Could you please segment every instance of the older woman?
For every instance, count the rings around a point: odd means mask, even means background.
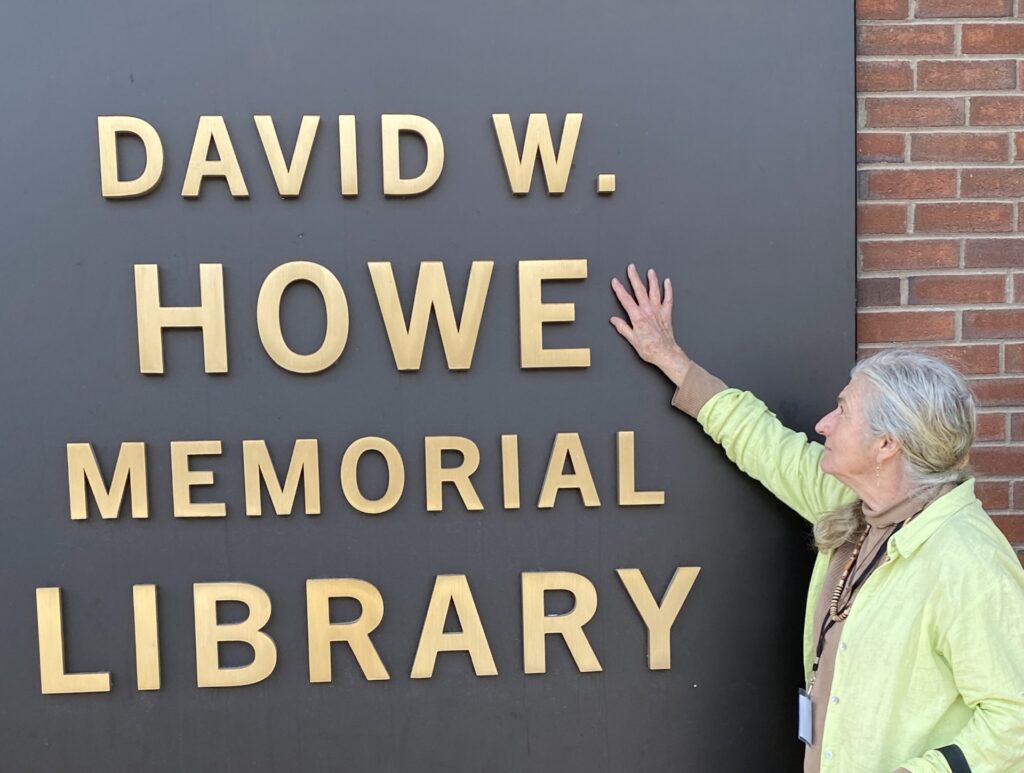
[[[643,360],[658,367],[677,387],[672,404],[695,418],[735,464],[813,524],[818,554],[808,592],[804,639],[806,690],[801,692],[800,736],[806,743],[804,771],[864,772],[1024,771],[1024,572],[1010,545],[983,510],[965,466],[975,430],[974,402],[963,378],[940,360],[910,351],[884,351],[857,364],[835,407],[814,429],[826,439],[822,446],[787,428],[752,394],[732,389],[691,361],[675,340],[672,329],[672,285],[649,270],[646,287],[632,264],[627,271],[632,293],[615,278],[611,285],[629,319],[610,319]]]

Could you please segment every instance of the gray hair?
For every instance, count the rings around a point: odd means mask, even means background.
[[[888,434],[899,444],[910,495],[933,486],[963,482],[969,475],[967,468],[968,453],[974,440],[976,424],[975,402],[963,376],[942,360],[922,353],[903,349],[886,349],[858,362],[851,371],[851,378],[859,377],[868,384],[862,405],[869,433],[877,437]],[[820,550],[832,549],[855,538],[865,526],[860,502],[825,515],[815,526],[815,542]]]

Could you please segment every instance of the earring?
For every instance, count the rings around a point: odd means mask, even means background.
[[[875,472],[875,478],[876,486],[880,485],[880,463],[876,463]]]

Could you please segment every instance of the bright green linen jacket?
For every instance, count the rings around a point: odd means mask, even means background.
[[[973,773],[1024,771],[1024,571],[1014,551],[975,498],[973,478],[933,502],[890,540],[887,560],[863,584],[843,628],[822,742],[821,773],[887,773],[902,767],[914,773],[950,772],[937,748],[956,743],[963,752]],[[810,523],[839,506],[856,500],[856,494],[819,468],[823,446],[783,426],[762,402],[748,392],[728,388],[712,397],[699,412],[698,421],[740,469],[757,480]],[[818,553],[807,596],[803,644],[805,673],[808,678],[813,657],[812,614],[823,584],[831,552]]]

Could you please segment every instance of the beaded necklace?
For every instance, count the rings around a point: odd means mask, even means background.
[[[842,622],[849,616],[852,605],[852,599],[840,612],[838,608],[840,599],[845,589],[847,580],[856,563],[861,549],[872,526],[868,525],[860,537],[850,557],[847,561],[841,576],[831,596],[828,611],[829,618],[835,623]],[[864,577],[870,571],[886,549],[889,539],[901,528],[911,521],[920,511],[920,509],[905,520],[899,523],[883,544],[863,575]]]
[[[868,525],[864,530],[844,568],[831,596],[828,612],[829,616],[833,622],[840,622],[845,620],[848,616],[852,607],[849,603],[842,611],[838,610],[839,601],[846,586],[846,583],[851,571],[855,564],[870,528]]]

